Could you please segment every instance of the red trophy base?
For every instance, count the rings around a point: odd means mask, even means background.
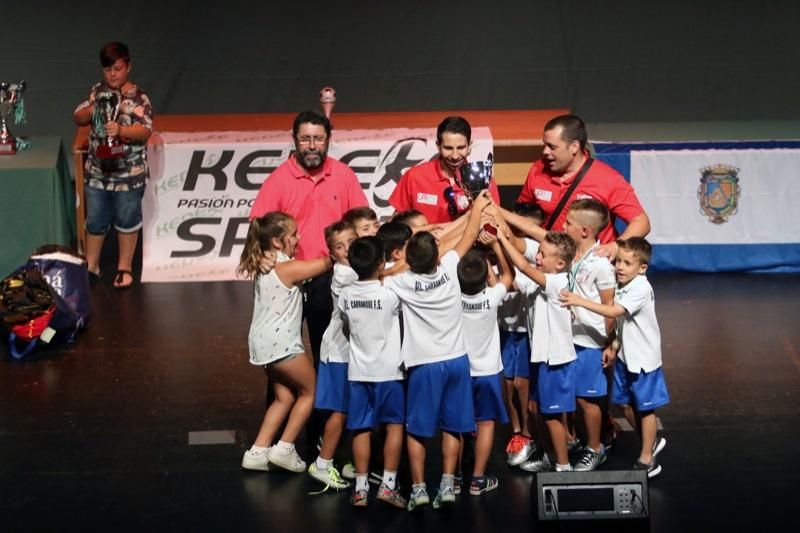
[[[15,139],[12,139],[0,141],[0,155],[13,155],[17,153],[17,148]]]
[[[109,145],[105,144],[102,144],[97,147],[96,154],[100,159],[114,159],[124,157],[125,154],[124,145],[120,144]]]

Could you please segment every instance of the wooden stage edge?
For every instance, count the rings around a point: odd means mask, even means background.
[[[547,121],[558,115],[568,113],[569,109],[474,111],[470,110],[425,112],[332,113],[332,122],[335,129],[344,130],[401,128],[435,128],[445,116],[458,115],[465,117],[473,127],[488,126],[491,130],[496,146],[541,146],[542,130]],[[154,120],[155,130],[165,132],[240,131],[290,131],[296,113],[271,113],[266,114],[172,115],[157,115]],[[73,146],[76,151],[85,148],[88,132],[88,126],[78,130]]]

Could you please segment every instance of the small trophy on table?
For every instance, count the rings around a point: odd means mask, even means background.
[[[16,153],[17,149],[17,143],[7,126],[7,118],[14,109],[15,125],[24,122],[25,113],[22,95],[26,87],[25,80],[15,84],[0,82],[0,155],[12,155]]]

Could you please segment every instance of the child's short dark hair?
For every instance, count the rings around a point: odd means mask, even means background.
[[[536,203],[521,202],[517,202],[514,204],[513,211],[515,214],[536,220],[540,224],[545,220],[545,213],[541,206]]]
[[[641,263],[649,265],[652,255],[652,246],[644,237],[631,237],[627,239],[617,239],[618,250],[624,250],[631,251],[636,259],[640,261]]]
[[[370,220],[378,220],[378,216],[374,210],[366,206],[352,208],[343,214],[342,220],[354,225],[359,220],[365,219]]]
[[[410,220],[420,216],[424,216],[422,212],[416,209],[412,208],[401,212],[396,213],[392,218],[392,222],[397,222],[409,225]]]
[[[487,283],[488,268],[485,256],[479,251],[471,248],[460,260],[457,269],[457,273],[462,293],[470,295],[477,294],[485,288]]]
[[[129,64],[130,62],[130,53],[126,44],[119,42],[110,42],[103,45],[99,52],[100,62],[103,68],[111,67],[116,61],[121,59],[124,63]]]
[[[341,220],[330,225],[325,228],[324,232],[324,236],[326,244],[329,250],[333,250],[333,239],[335,234],[350,230],[354,231],[354,228],[352,224],[344,220]]]
[[[575,256],[577,247],[574,241],[570,236],[563,232],[558,232],[548,231],[544,240],[556,246],[560,257],[566,264],[568,268]]]
[[[386,261],[391,260],[391,254],[396,250],[402,249],[411,237],[413,233],[410,227],[404,223],[394,221],[390,221],[380,226],[376,235],[381,241],[383,246]]]
[[[435,270],[438,258],[438,247],[435,238],[430,232],[423,231],[413,235],[409,240],[406,249],[406,261],[411,271],[415,273],[422,274],[430,273]]]
[[[384,249],[380,239],[374,236],[368,236],[359,238],[352,242],[348,251],[348,260],[351,268],[357,273],[359,280],[365,280],[374,278],[377,271],[384,260]]]
[[[572,211],[589,213],[591,222],[589,226],[592,230],[594,238],[608,225],[610,216],[607,207],[598,200],[591,198],[585,198],[573,201],[569,206],[567,211]]]

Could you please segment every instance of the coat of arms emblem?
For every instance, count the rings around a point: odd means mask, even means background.
[[[727,221],[729,217],[736,213],[741,192],[738,175],[739,169],[729,165],[717,164],[701,169],[701,178],[697,193],[700,204],[700,211],[707,216],[712,223],[721,224]]]

